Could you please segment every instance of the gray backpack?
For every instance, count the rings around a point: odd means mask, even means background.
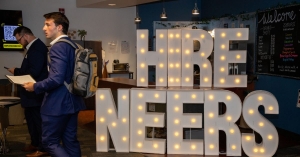
[[[74,43],[66,39],[61,38],[56,42],[65,42],[71,45],[71,46],[75,48],[75,61],[74,72],[71,83],[67,85],[66,81],[64,81],[64,85],[66,86],[70,93],[81,96],[85,98],[91,97],[95,95],[98,85],[97,66],[97,62],[98,58],[96,54],[91,51],[87,49],[84,49],[81,45],[77,44],[77,48],[74,44]],[[50,57],[48,52],[48,59],[49,63],[51,62]]]

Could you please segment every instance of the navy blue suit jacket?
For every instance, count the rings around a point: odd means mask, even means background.
[[[75,113],[86,108],[82,97],[75,95],[71,94],[68,90],[64,84],[64,80],[65,82],[70,83],[73,75],[75,62],[75,50],[72,46],[65,42],[56,42],[51,48],[49,53],[51,61],[51,63],[48,63],[49,69],[49,74],[48,78],[42,81],[38,82],[34,84],[34,89],[36,93],[41,93],[46,92],[43,103],[41,109],[41,113],[47,115],[56,116]],[[70,40],[69,38],[65,37],[65,39]]]
[[[40,81],[47,78],[48,74],[47,65],[47,56],[48,50],[45,44],[39,39],[36,39],[32,44],[25,55],[22,64],[20,68],[15,68],[14,73],[15,76],[26,75],[28,74],[32,76],[36,81]],[[44,93],[37,94],[34,92],[29,92],[25,90],[26,89],[18,85],[18,91],[20,91],[20,93],[21,103],[22,107],[30,107],[41,106],[43,100],[44,94]]]

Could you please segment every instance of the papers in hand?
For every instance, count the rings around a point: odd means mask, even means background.
[[[25,83],[30,82],[36,83],[36,81],[29,75],[15,76],[6,75],[6,76],[11,82],[15,84],[19,84],[21,85]]]

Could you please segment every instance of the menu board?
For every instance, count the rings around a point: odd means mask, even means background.
[[[257,16],[257,26],[256,49],[256,72],[263,74],[268,74],[284,76],[298,78],[300,79],[300,61],[299,57],[300,51],[300,22],[299,24],[300,16],[300,5],[295,5],[297,6],[292,6],[283,8],[270,10],[263,12],[259,12]]]

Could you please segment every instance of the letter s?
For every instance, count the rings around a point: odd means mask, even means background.
[[[244,101],[243,105],[243,109],[242,113],[245,121],[248,125],[250,127],[258,133],[260,134],[263,140],[259,145],[255,141],[255,137],[254,133],[242,133],[242,147],[244,151],[248,156],[263,157],[270,157],[274,155],[278,147],[278,142],[279,140],[277,131],[273,124],[264,117],[259,113],[258,108],[261,104],[264,106],[266,114],[278,114],[279,110],[278,103],[275,97],[270,93],[266,91],[254,91],[247,95]]]

